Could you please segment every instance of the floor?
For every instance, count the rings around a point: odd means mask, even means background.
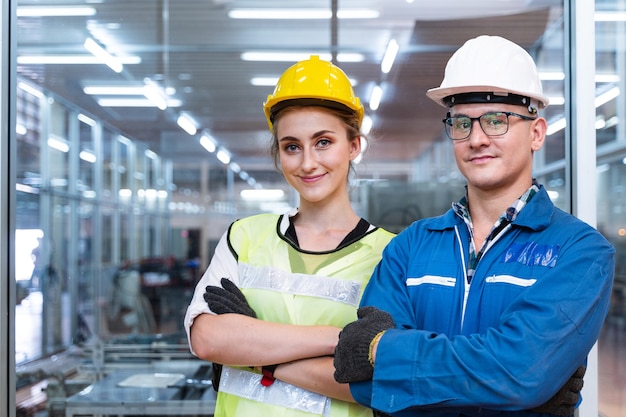
[[[626,417],[626,316],[610,316],[603,329],[598,343],[599,383],[598,389],[599,397],[599,414],[603,417]],[[39,355],[41,343],[41,332],[32,331],[41,327],[41,321],[42,301],[41,296],[32,294],[16,307],[16,360],[18,364],[35,358]]]

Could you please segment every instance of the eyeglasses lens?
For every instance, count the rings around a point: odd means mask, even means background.
[[[507,133],[508,129],[508,117],[507,113],[501,112],[492,112],[484,114],[477,118],[471,118],[466,116],[450,117],[444,120],[447,135],[453,140],[460,140],[468,138],[471,133],[474,120],[478,120],[484,133],[490,136],[498,136]]]

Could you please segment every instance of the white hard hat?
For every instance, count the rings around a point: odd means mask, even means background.
[[[536,110],[535,106],[542,108],[548,106],[549,99],[543,94],[542,86],[534,60],[522,47],[504,38],[497,36],[482,35],[469,40],[452,55],[447,64],[444,77],[440,87],[427,90],[427,96],[444,107],[451,107],[456,104],[465,103],[490,102],[498,102],[528,106],[530,111]]]

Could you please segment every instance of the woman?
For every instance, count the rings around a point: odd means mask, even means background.
[[[299,207],[284,215],[262,214],[235,221],[221,239],[209,267],[197,286],[185,319],[191,350],[197,357],[223,365],[215,416],[372,416],[372,411],[355,403],[347,385],[335,382],[332,356],[342,327],[356,318],[356,308],[372,271],[393,234],[370,224],[356,214],[349,200],[348,177],[352,162],[361,152],[360,127],[363,116],[363,106],[354,94],[347,76],[337,66],[313,56],[287,69],[264,105],[268,124],[273,134],[272,155],[287,181],[300,195]]]

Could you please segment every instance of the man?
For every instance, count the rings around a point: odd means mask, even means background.
[[[562,415],[568,401],[559,401],[559,388],[583,365],[598,336],[608,310],[614,270],[614,249],[595,229],[552,205],[545,188],[532,178],[532,157],[544,144],[548,122],[537,111],[547,105],[534,61],[523,48],[501,37],[480,36],[465,43],[449,60],[441,86],[428,91],[426,95],[449,110],[444,120],[446,135],[452,140],[457,165],[467,181],[466,195],[443,216],[416,221],[390,242],[365,291],[357,321],[343,328],[335,353],[336,380],[350,383],[351,393],[358,402],[396,416],[521,416]]]

